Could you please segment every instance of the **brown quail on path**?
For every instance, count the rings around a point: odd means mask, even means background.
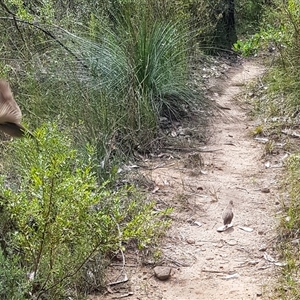
[[[222,215],[224,225],[227,227],[231,224],[233,217],[233,210],[232,212],[233,205],[233,201],[231,200],[228,205],[224,211]]]
[[[33,135],[20,124],[22,117],[21,111],[18,105],[14,99],[11,89],[7,81],[1,79],[0,82],[0,130],[13,137],[22,137],[26,134],[31,137],[33,137]]]

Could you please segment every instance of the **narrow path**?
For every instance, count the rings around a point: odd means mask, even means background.
[[[163,250],[166,265],[176,266],[169,281],[153,283],[160,295],[157,299],[169,300],[174,299],[229,300],[256,299],[267,299],[268,286],[276,273],[275,267],[264,259],[265,254],[273,255],[272,240],[274,233],[275,220],[273,214],[276,198],[276,174],[273,169],[266,169],[262,159],[264,148],[250,136],[250,130],[254,128],[254,122],[247,117],[247,109],[243,108],[243,102],[234,99],[241,91],[242,85],[262,74],[262,68],[250,62],[245,62],[241,67],[235,68],[229,72],[229,78],[222,85],[226,87],[216,101],[219,105],[230,108],[223,116],[214,120],[212,135],[207,148],[222,150],[210,153],[203,153],[205,175],[194,176],[181,161],[165,168],[159,168],[147,174],[159,185],[166,183],[159,197],[176,207],[174,219],[175,223],[164,245]],[[234,204],[234,227],[222,233],[217,232],[217,228],[222,225],[221,214],[231,199]],[[252,228],[252,232],[241,230],[237,226],[246,226]],[[270,189],[270,193],[261,192],[262,187]]]
[[[242,86],[249,81],[263,74],[263,68],[250,62],[246,62],[241,66],[232,67],[227,73],[228,77],[222,81],[216,83],[216,89],[219,93],[214,96],[219,105],[230,109],[213,121],[208,149],[219,149],[219,151],[202,153],[200,158],[199,153],[188,153],[183,157],[168,159],[162,164],[162,159],[150,162],[155,168],[142,171],[156,184],[155,193],[150,197],[156,197],[159,203],[174,207],[173,226],[168,232],[162,246],[162,258],[161,265],[172,267],[171,278],[166,281],[159,281],[153,275],[153,270],[147,266],[139,267],[138,255],[127,253],[126,273],[130,279],[125,286],[121,286],[118,293],[114,292],[89,299],[114,299],[120,297],[127,297],[131,300],[199,300],[238,300],[267,299],[276,275],[276,266],[267,259],[277,258],[273,248],[276,222],[274,211],[278,202],[276,188],[279,169],[265,167],[263,156],[264,146],[253,139],[249,132],[255,128],[255,121],[249,119],[245,103],[237,99],[237,95],[242,92]],[[222,212],[231,199],[234,204],[234,212],[233,227],[224,232],[217,232],[217,228],[222,225]],[[243,231],[239,226],[247,227],[254,231]],[[108,281],[117,281],[113,275]],[[224,87],[220,93],[220,86]]]

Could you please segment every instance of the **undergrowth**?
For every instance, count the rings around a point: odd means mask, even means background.
[[[287,165],[287,174],[284,180],[284,190],[285,188],[283,203],[284,214],[281,219],[279,230],[279,240],[278,245],[282,256],[282,260],[286,262],[286,266],[282,268],[281,276],[278,283],[277,291],[281,298],[279,299],[299,299],[300,297],[299,273],[298,268],[300,261],[299,243],[300,235],[300,187],[299,183],[300,171],[300,153],[295,153],[288,158]]]
[[[155,202],[147,201],[145,196],[129,185],[121,186],[113,191],[107,187],[108,182],[103,182],[99,185],[95,170],[94,149],[87,144],[88,159],[72,148],[72,141],[70,133],[62,130],[52,123],[47,123],[34,132],[36,139],[16,140],[3,146],[5,154],[4,175],[1,179],[0,192],[1,216],[0,220],[1,238],[1,248],[4,255],[2,260],[4,265],[3,274],[8,274],[0,290],[1,300],[13,293],[6,293],[9,289],[18,295],[34,297],[34,299],[61,299],[67,296],[78,299],[83,295],[94,290],[99,290],[103,287],[104,271],[110,254],[119,251],[126,252],[126,244],[133,240],[138,248],[154,245],[170,222],[165,217],[170,210],[154,211]]]
[[[273,58],[271,67],[262,82],[258,84],[253,101],[254,107],[254,113],[261,116],[262,123],[256,128],[255,132],[268,137],[270,142],[282,142],[281,150],[284,150],[286,154],[291,154],[285,164],[286,169],[282,179],[283,183],[281,192],[282,196],[282,214],[278,228],[278,250],[282,261],[287,264],[279,270],[280,274],[275,290],[276,299],[285,299],[289,300],[300,299],[299,273],[298,269],[300,261],[299,243],[300,235],[300,186],[299,182],[300,174],[300,164],[299,145],[297,141],[293,140],[293,134],[285,133],[289,130],[297,135],[299,130],[300,86],[299,81],[300,45],[299,40],[300,18],[300,9],[297,1],[276,1],[269,11],[265,13],[264,26],[261,30],[262,35],[256,38],[260,39],[267,38]],[[273,153],[273,146],[277,143],[268,145],[268,153]],[[248,50],[245,44],[244,50]]]

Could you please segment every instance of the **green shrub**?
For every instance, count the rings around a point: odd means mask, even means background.
[[[300,287],[298,277],[298,268],[300,260],[299,246],[298,242],[300,237],[299,233],[300,223],[300,187],[299,183],[300,171],[300,157],[299,153],[295,153],[288,158],[287,163],[287,173],[283,179],[284,189],[284,198],[283,205],[284,213],[280,221],[278,240],[278,248],[282,257],[282,261],[286,262],[286,266],[283,267],[281,271],[282,275],[279,279],[278,287],[277,288],[278,298],[283,299],[298,299],[300,296]]]
[[[11,256],[9,258],[4,255],[0,248],[0,298],[3,300],[25,300],[25,295],[28,291],[28,279],[25,273],[21,267],[20,261],[17,257]]]
[[[276,1],[265,14],[263,26],[260,32],[261,40],[264,44],[276,49],[278,54],[269,74],[267,78],[268,84],[268,95],[272,102],[273,102],[272,107],[278,107],[275,114],[293,118],[298,114],[299,106],[300,85],[299,84],[300,41],[299,37],[300,21],[300,9],[297,1],[290,0],[292,1]]]
[[[235,43],[233,45],[233,50],[239,53],[245,57],[255,54],[257,52],[261,45],[260,44],[261,37],[260,34],[256,34],[251,37],[245,40],[239,40]]]
[[[107,187],[105,182],[99,187],[94,171],[93,148],[88,146],[89,159],[83,158],[77,151],[72,149],[72,139],[67,137],[71,134],[66,131],[61,132],[56,125],[48,123],[34,132],[37,140],[31,139],[16,140],[7,146],[4,167],[8,176],[3,177],[0,188],[2,209],[1,227],[6,229],[4,233],[4,250],[18,255],[26,271],[30,276],[31,294],[38,298],[44,296],[54,299],[73,294],[76,289],[78,294],[83,293],[82,282],[89,282],[88,277],[98,274],[96,284],[93,280],[93,286],[85,286],[83,291],[87,292],[92,289],[101,287],[103,283],[103,270],[109,253],[121,249],[126,250],[126,243],[134,238],[140,246],[148,245],[159,235],[161,231],[169,222],[161,218],[167,211],[156,213],[153,210],[154,203],[145,203],[145,197],[129,186],[124,186],[115,191],[110,191]],[[5,225],[9,218],[10,226]],[[96,260],[99,264],[92,264]]]

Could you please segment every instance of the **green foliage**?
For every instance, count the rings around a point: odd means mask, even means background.
[[[286,224],[290,230],[297,234],[298,229],[300,225],[300,214],[299,216],[300,208],[300,187],[299,183],[300,169],[300,154],[294,154],[289,157],[287,165],[288,167],[288,175],[286,179],[286,183],[288,184],[290,198],[291,200],[289,204],[288,215],[291,218],[286,223]]]
[[[233,50],[237,52],[243,56],[246,57],[257,54],[259,50],[266,51],[270,50],[268,48],[274,45],[283,44],[283,37],[284,27],[280,30],[272,28],[271,26],[266,28],[262,28],[259,32],[252,35],[248,37],[243,39],[239,39],[236,43],[233,44]]]
[[[286,30],[284,22],[278,22],[281,17],[281,13],[278,12],[276,4],[273,5],[270,1],[262,0],[252,0],[248,1],[240,0],[236,2],[236,23],[237,32],[240,38],[233,46],[233,50],[246,57],[256,54],[260,50],[267,51],[272,48],[281,45],[286,44],[287,42],[285,30]]]
[[[10,1],[6,1],[8,5],[9,8],[14,8],[15,13],[17,17],[23,20],[28,21],[32,21],[34,20],[34,16],[31,14],[29,12],[25,5],[24,1],[20,0],[8,0]]]
[[[261,37],[260,34],[256,34],[249,38],[244,41],[242,40],[238,40],[237,42],[233,44],[233,50],[239,53],[245,57],[247,57],[256,53],[260,47],[260,41]]]
[[[268,11],[268,7],[271,5],[265,0],[235,0],[236,6],[236,24],[237,32],[239,36],[250,35],[254,34],[260,30],[260,26],[264,16],[265,11]]]
[[[4,228],[8,217],[12,225],[3,234],[6,242],[4,250],[8,252],[18,253],[27,272],[30,276],[31,293],[38,298],[44,295],[52,299],[57,299],[76,290],[78,294],[83,292],[80,288],[92,272],[97,273],[97,286],[92,286],[85,287],[85,291],[95,288],[99,288],[103,282],[103,274],[98,274],[105,266],[105,258],[111,252],[125,248],[126,243],[133,239],[141,246],[149,245],[170,222],[160,219],[169,211],[153,212],[154,203],[146,203],[143,196],[129,186],[125,186],[113,192],[108,189],[105,182],[99,187],[94,171],[93,147],[87,146],[88,159],[81,156],[77,151],[72,149],[72,142],[67,131],[61,132],[56,125],[48,123],[36,130],[35,135],[38,140],[30,139],[16,140],[7,146],[5,159],[7,176],[3,178],[0,188],[2,210],[1,228]],[[90,263],[98,257],[102,257],[98,265]]]
[[[280,228],[280,240],[279,245],[283,256],[283,260],[287,262],[287,266],[282,269],[282,275],[280,284],[277,292],[280,294],[280,298],[285,299],[298,299],[300,296],[299,292],[298,267],[300,259],[298,244],[292,241],[298,241],[299,237],[300,215],[300,187],[299,183],[300,171],[300,157],[299,152],[290,156],[287,162],[287,175],[284,182],[289,195],[289,201],[287,207],[286,205],[285,217],[281,219]]]
[[[267,78],[268,82],[268,96],[270,100],[268,102],[272,108],[272,115],[278,115],[286,117],[294,117],[298,114],[300,90],[299,80],[300,72],[299,74],[300,46],[300,38],[299,34],[300,24],[300,9],[297,1],[289,1],[285,2],[279,1],[275,1],[275,3],[265,15],[264,24],[260,31],[260,47],[268,48],[269,47],[276,49],[279,55]],[[269,111],[268,107],[265,108]]]
[[[0,249],[0,298],[3,300],[25,300],[24,294],[28,289],[28,280],[25,273],[21,268],[20,261],[15,257],[6,258],[3,253]]]

